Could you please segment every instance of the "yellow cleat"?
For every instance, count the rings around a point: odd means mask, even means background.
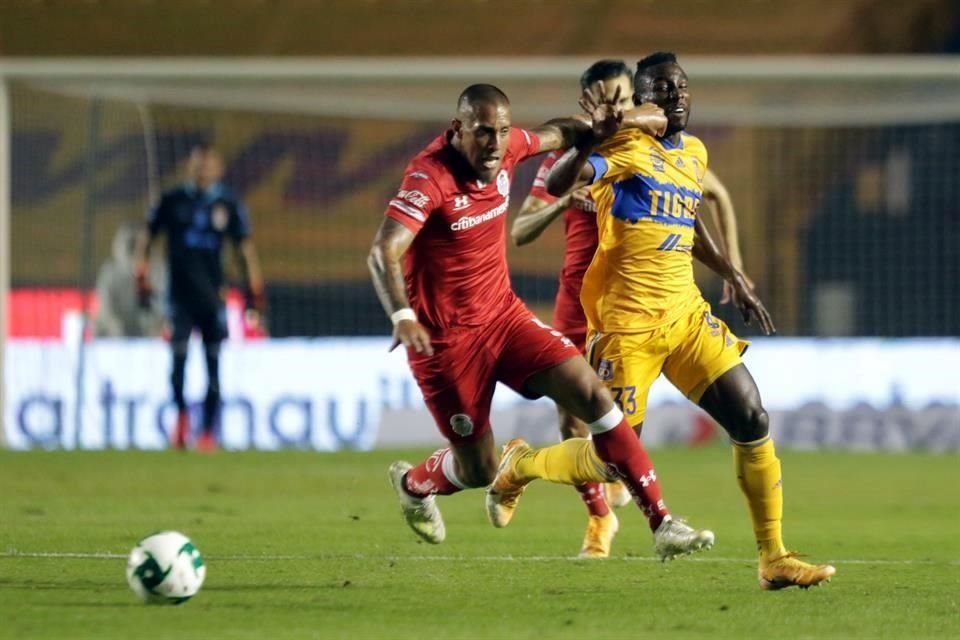
[[[606,500],[609,506],[615,508],[621,508],[631,503],[633,498],[629,490],[622,481],[609,482],[602,485],[604,490]]]
[[[486,505],[488,517],[493,526],[499,528],[506,527],[511,520],[517,507],[518,502],[526,487],[526,483],[517,478],[514,469],[515,460],[520,456],[530,450],[530,446],[522,439],[512,439],[505,444],[501,455],[501,460],[495,478],[486,493]]]
[[[605,516],[590,516],[579,557],[600,559],[609,557],[613,539],[618,531],[619,525],[616,515],[611,511]]]
[[[797,552],[787,551],[772,559],[762,556],[760,560],[758,575],[761,588],[765,590],[777,590],[793,586],[798,586],[804,589],[829,581],[836,571],[832,565],[814,565],[797,559]]]

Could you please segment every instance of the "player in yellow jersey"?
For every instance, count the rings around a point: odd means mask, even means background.
[[[707,166],[707,150],[699,139],[685,132],[691,101],[687,76],[673,54],[660,52],[640,60],[635,77],[635,102],[652,102],[664,110],[669,124],[662,138],[623,128],[599,147],[583,144],[557,162],[546,179],[550,194],[560,195],[588,183],[597,209],[599,246],[582,284],[581,299],[590,328],[586,356],[637,431],[643,426],[648,389],[661,372],[681,391],[711,415],[731,436],[737,480],[747,499],[759,550],[759,582],[764,589],[817,585],[835,574],[833,566],[805,564],[784,548],[781,533],[782,505],[782,475],[757,386],[739,357],[749,344],[735,336],[722,321],[714,318],[693,279],[693,256],[722,276],[732,287],[734,301],[748,322],[753,317],[767,335],[775,331],[769,315],[741,273],[719,251],[697,215]],[[490,492],[513,498],[534,478],[556,479],[557,469],[575,468],[584,472],[573,481],[605,481],[585,470],[597,467],[579,463],[590,443],[570,441],[535,451],[521,441],[509,442]]]

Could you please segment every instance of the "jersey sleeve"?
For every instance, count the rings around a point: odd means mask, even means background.
[[[423,227],[431,213],[439,208],[442,204],[442,198],[441,191],[435,179],[425,170],[414,166],[408,167],[403,180],[395,196],[389,201],[385,215],[401,223],[415,233]]]
[[[529,130],[517,127],[513,127],[511,131],[510,148],[512,153],[518,162],[527,157],[540,153],[540,141],[538,136],[533,132]]]
[[[618,135],[602,146],[595,152],[589,156],[588,163],[594,167],[594,176],[590,184],[595,184],[603,180],[610,182],[616,181],[622,177],[634,173],[638,164],[637,145],[633,139]]]
[[[169,213],[168,199],[165,194],[155,206],[150,209],[147,214],[147,227],[150,234],[155,235],[164,230],[167,225],[167,220]]]
[[[227,231],[231,238],[236,241],[240,241],[249,237],[251,232],[249,213],[246,207],[243,203],[239,201],[235,203],[234,214],[231,218],[230,225]]]
[[[560,151],[552,151],[545,157],[540,166],[535,177],[529,196],[550,203],[558,199],[554,196],[547,191],[545,181],[547,175],[560,156]]]

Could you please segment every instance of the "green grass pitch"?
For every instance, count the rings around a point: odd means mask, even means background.
[[[717,532],[714,550],[665,564],[653,561],[650,534],[635,506],[621,511],[621,528],[611,560],[575,561],[586,519],[574,490],[542,483],[529,489],[510,528],[495,531],[486,523],[481,490],[440,499],[449,532],[445,544],[420,544],[402,521],[384,472],[392,458],[421,459],[427,451],[359,453],[223,453],[210,457],[170,452],[0,452],[0,638],[439,638],[557,639],[568,638],[960,638],[960,459],[956,456],[894,455],[784,452],[787,543],[818,561],[833,561],[839,572],[833,582],[819,589],[763,592],[757,586],[746,507],[733,479],[730,452],[719,446],[697,450],[666,449],[652,452],[672,511]],[[141,605],[124,582],[125,555],[141,536],[170,527],[191,536],[207,559],[207,581],[199,595],[179,608]]]

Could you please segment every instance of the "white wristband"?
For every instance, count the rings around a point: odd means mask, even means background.
[[[390,319],[395,327],[400,321],[407,320],[417,321],[416,313],[411,308],[407,307],[398,310],[391,314]]]

